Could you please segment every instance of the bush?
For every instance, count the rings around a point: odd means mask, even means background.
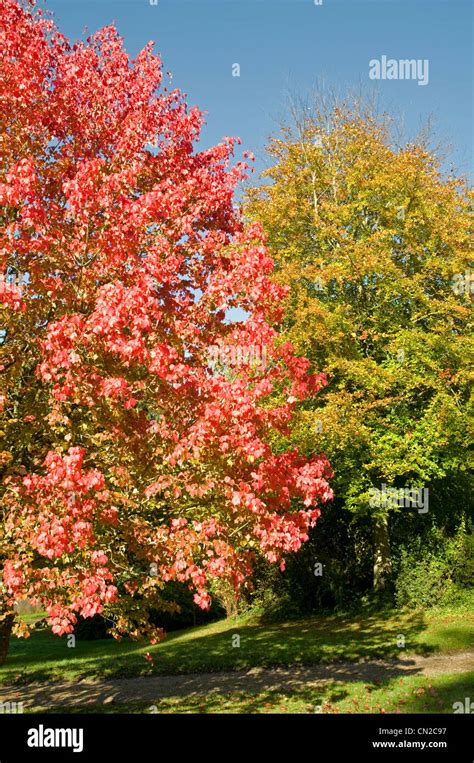
[[[309,616],[319,612],[331,610],[346,611],[361,596],[372,587],[371,544],[371,523],[364,517],[354,517],[341,506],[339,502],[334,501],[322,514],[309,535],[309,539],[296,554],[288,554],[285,560],[287,568],[282,573],[277,566],[259,557],[252,580],[255,589],[246,596],[247,606],[265,621],[272,622]],[[315,564],[322,564],[321,575],[315,573]]]
[[[299,618],[305,611],[299,599],[292,596],[289,590],[289,580],[285,573],[281,573],[278,567],[262,560],[257,571],[255,589],[249,599],[249,604],[253,613],[258,616],[263,623],[272,623]]]
[[[396,583],[396,602],[399,607],[407,606],[415,608],[427,608],[441,602],[448,595],[454,584],[450,576],[449,566],[445,559],[438,559],[432,556],[424,559],[414,559],[412,555],[404,550],[402,552],[400,571]]]
[[[418,537],[407,547],[400,550],[395,587],[396,602],[399,607],[426,608],[439,604],[450,603],[456,598],[461,587],[473,582],[472,573],[474,566],[474,549],[471,534],[467,535],[465,523],[461,523],[455,535],[447,538],[442,530],[433,527],[428,535]]]

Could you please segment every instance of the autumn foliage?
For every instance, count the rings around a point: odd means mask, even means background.
[[[105,610],[113,621],[113,633],[161,637],[148,621],[148,610],[168,606],[160,596],[167,581],[180,581],[193,589],[197,605],[208,608],[210,581],[225,577],[238,588],[247,578],[255,551],[280,564],[285,553],[298,550],[320,513],[319,505],[331,498],[329,463],[322,454],[307,460],[295,449],[282,452],[280,434],[287,432],[296,404],[317,392],[326,380],[277,335],[284,289],[270,279],[273,266],[258,223],[246,227],[233,201],[234,190],[248,169],[247,162],[231,162],[236,141],[230,137],[211,149],[196,150],[203,118],[197,108],[189,108],[181,92],[163,86],[161,61],[147,45],[131,63],[114,27],[107,27],[83,42],[70,44],[41,12],[12,0],[4,0],[1,12],[1,258],[1,513],[0,558],[3,562],[3,611],[21,597],[45,605],[55,634],[71,633],[78,614],[88,617]],[[266,367],[244,360],[236,369],[209,365],[210,346],[266,347]],[[246,321],[230,322],[226,317],[231,308],[243,309]]]
[[[472,407],[472,191],[464,178],[446,174],[440,159],[421,137],[400,147],[389,114],[378,114],[369,101],[328,99],[328,108],[321,93],[320,103],[293,110],[294,118],[268,145],[270,160],[263,181],[248,192],[247,216],[262,223],[268,236],[268,249],[277,265],[274,281],[290,290],[284,304],[283,336],[300,352],[327,371],[329,383],[313,403],[300,410],[292,428],[292,443],[310,453],[321,447],[331,460],[335,474],[334,490],[343,507],[373,524],[374,587],[384,588],[391,573],[389,530],[396,511],[406,542],[428,528],[445,490],[445,510],[453,523],[468,510],[462,495],[468,469],[466,454],[471,443],[470,418]],[[417,510],[371,503],[371,492],[386,484],[395,488],[428,487],[432,498],[429,521],[417,525]],[[355,563],[348,567],[348,579],[353,578]]]

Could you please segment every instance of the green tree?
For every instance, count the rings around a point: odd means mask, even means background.
[[[296,109],[292,126],[285,126],[267,147],[272,162],[258,187],[248,190],[246,213],[265,224],[270,252],[276,263],[276,280],[289,288],[282,328],[284,339],[292,342],[297,351],[328,372],[329,384],[316,402],[304,406],[291,439],[309,451],[324,449],[334,467],[336,496],[353,512],[372,515],[375,589],[384,589],[391,570],[389,526],[392,511],[425,513],[429,506],[376,505],[376,490],[382,487],[429,488],[430,481],[447,479],[464,485],[468,439],[469,363],[473,345],[469,333],[471,283],[469,244],[471,232],[472,193],[463,179],[444,176],[438,160],[421,140],[400,147],[393,144],[390,119],[353,104],[332,106],[330,110]]]

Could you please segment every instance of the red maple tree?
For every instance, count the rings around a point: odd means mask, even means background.
[[[55,634],[72,632],[78,614],[88,617],[106,610],[114,621],[113,633],[158,639],[162,633],[148,622],[148,610],[165,606],[160,592],[171,579],[192,587],[197,605],[210,606],[209,585],[213,578],[225,577],[238,588],[249,574],[256,550],[275,563],[301,546],[320,512],[318,505],[331,498],[329,462],[321,454],[309,460],[284,444],[295,405],[325,384],[324,374],[311,374],[308,361],[277,339],[283,290],[270,280],[272,266],[259,225],[245,225],[233,202],[235,189],[249,165],[233,160],[234,138],[206,150],[195,150],[203,119],[198,109],[188,107],[180,91],[163,86],[161,62],[149,44],[130,62],[115,27],[106,27],[83,42],[70,44],[34,5],[4,0],[1,12],[1,155],[0,194],[2,207],[0,307],[1,313],[1,513],[0,559],[3,564],[3,623],[11,623],[12,603],[20,597],[45,606]],[[210,363],[210,348],[224,353],[229,347],[240,348],[238,365]],[[231,308],[241,308],[249,317],[235,323],[225,319]],[[265,348],[265,363],[255,363],[255,348]]]

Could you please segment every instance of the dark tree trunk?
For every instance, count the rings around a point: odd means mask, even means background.
[[[10,638],[13,626],[14,618],[14,614],[8,614],[0,620],[0,666],[4,664],[6,660],[9,648]]]

